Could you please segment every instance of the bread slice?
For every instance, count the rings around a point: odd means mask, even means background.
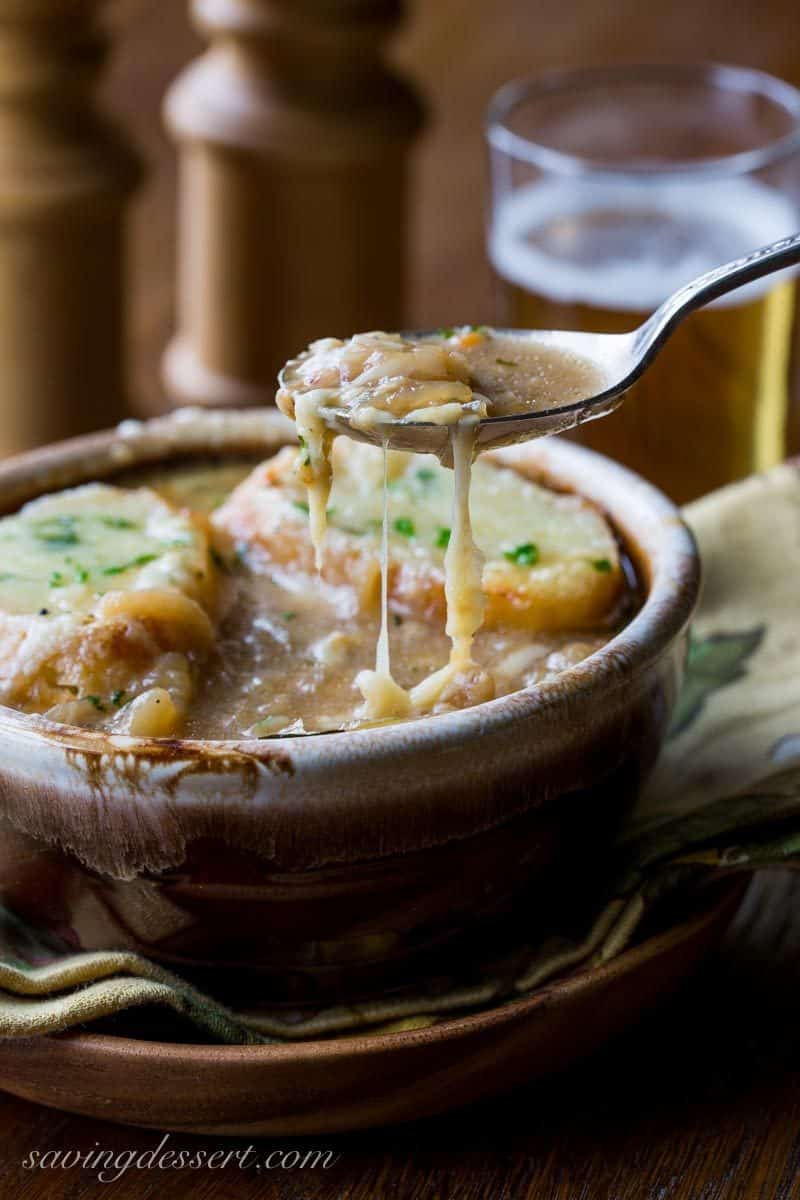
[[[220,592],[220,579],[203,520],[173,507],[148,488],[127,489],[101,484],[90,484],[43,497],[24,506],[18,513],[0,519],[0,701],[62,721],[146,735],[167,735],[178,731],[191,699],[193,665],[212,648],[214,636],[213,614]]]
[[[475,540],[484,557],[482,581],[487,600],[486,625],[525,628],[535,632],[581,631],[601,627],[615,606],[624,582],[617,539],[602,512],[580,496],[558,494],[487,458],[478,459],[473,468],[471,509]],[[445,620],[444,559],[451,522],[453,475],[432,457],[389,452],[390,603],[394,611],[440,624]],[[383,463],[379,449],[342,438],[333,445],[334,481],[328,513],[329,525],[322,572],[323,583],[344,595],[352,612],[376,609],[379,598]],[[212,518],[213,524],[243,544],[269,568],[308,575],[310,588],[315,571],[304,488],[295,471],[296,449],[288,447],[254,469]]]

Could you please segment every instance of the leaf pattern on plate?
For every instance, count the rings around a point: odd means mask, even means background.
[[[674,713],[669,735],[672,739],[686,730],[701,714],[709,697],[716,691],[742,679],[747,673],[746,663],[762,643],[766,630],[763,624],[751,629],[737,632],[720,632],[701,637],[691,634],[683,686]]]

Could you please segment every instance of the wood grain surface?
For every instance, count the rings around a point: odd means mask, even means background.
[[[800,881],[783,873],[756,882],[720,950],[674,1001],[591,1060],[558,1079],[443,1118],[376,1132],[307,1140],[255,1141],[252,1154],[263,1162],[272,1150],[330,1150],[338,1158],[329,1169],[257,1170],[254,1166],[177,1172],[131,1169],[118,1182],[101,1184],[94,1173],[80,1170],[25,1170],[21,1164],[33,1150],[144,1151],[157,1147],[159,1135],[62,1115],[7,1097],[0,1097],[0,1195],[18,1200],[80,1200],[108,1193],[118,1200],[169,1200],[191,1196],[196,1200],[249,1200],[253,1196],[289,1200],[703,1200],[792,1200],[800,1194],[800,1031],[796,1017],[800,985]],[[168,1146],[174,1150],[245,1150],[248,1142],[174,1135]]]
[[[424,1124],[312,1143],[340,1156],[332,1170],[129,1172],[120,1182],[104,1185],[82,1170],[25,1171],[20,1164],[33,1149],[153,1149],[154,1135],[81,1120],[0,1095],[0,1197],[18,1200],[78,1200],[108,1194],[117,1199],[316,1200],[733,1200],[793,1200],[800,1192],[800,883],[781,875],[759,881],[720,953],[668,1008],[585,1065],[549,1085]],[[426,324],[490,318],[493,294],[482,246],[483,195],[482,114],[491,91],[504,79],[538,68],[584,62],[714,59],[760,66],[800,83],[800,43],[795,0],[705,0],[704,4],[644,5],[637,0],[494,0],[490,6],[460,0],[419,3],[396,46],[397,59],[426,91],[437,115],[419,155],[415,197],[413,322]],[[134,132],[150,171],[135,207],[132,332],[136,405],[151,412],[162,404],[157,364],[172,323],[174,154],[160,126],[159,106],[164,87],[200,44],[189,28],[182,0],[121,0],[109,9],[117,35],[115,61],[104,88],[107,100]],[[171,1147],[217,1149],[200,1139],[175,1137]]]

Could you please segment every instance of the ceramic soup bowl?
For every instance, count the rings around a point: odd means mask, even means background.
[[[680,682],[687,628],[698,594],[699,565],[696,545],[674,506],[659,492],[625,469],[572,443],[547,439],[500,453],[507,462],[560,490],[576,490],[605,509],[635,567],[643,603],[627,625],[598,651],[554,680],[463,711],[360,731],[266,740],[215,741],[132,738],[61,725],[0,706],[0,887],[4,904],[84,949],[129,947],[200,980],[210,970],[227,991],[243,986],[272,998],[349,996],[384,986],[401,977],[413,957],[461,944],[499,915],[517,910],[523,889],[537,898],[524,909],[530,921],[553,908],[556,885],[580,888],[582,863],[612,836],[657,755]],[[275,412],[218,413],[183,410],[173,416],[55,445],[0,464],[0,512],[45,492],[180,458],[270,454],[293,436],[290,426]]]

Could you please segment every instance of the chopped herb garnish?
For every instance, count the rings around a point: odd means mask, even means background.
[[[508,551],[504,551],[504,556],[507,560],[520,566],[531,566],[536,564],[539,560],[539,554],[538,547],[532,543],[523,543]]]
[[[100,697],[96,695],[88,695],[82,698],[91,704],[98,712],[105,712],[106,709]]]
[[[448,339],[454,336],[454,329],[451,327],[443,327],[437,330],[437,335],[443,338]]]
[[[303,501],[292,501],[292,506],[306,514],[310,513],[309,512],[309,506],[307,502]]]
[[[107,516],[101,516],[100,521],[109,528],[118,529],[135,529],[139,528],[136,522],[123,517]]]
[[[405,537],[415,537],[415,525],[411,518],[407,517],[397,517],[393,523],[395,531]]]
[[[613,568],[610,560],[606,558],[599,559],[593,560],[592,564],[595,570],[602,573],[606,573],[611,572]]]
[[[514,361],[501,358],[496,358],[495,362],[503,366],[512,367],[517,367],[518,363]]]
[[[483,324],[479,325],[468,325],[465,327],[468,332],[481,333],[481,334],[489,332],[487,326]]]
[[[148,554],[143,554],[125,563],[104,568],[101,573],[105,576],[113,576],[121,574],[138,567],[144,566],[155,560],[159,556],[153,552]]]
[[[111,699],[113,705],[118,708],[123,705],[126,694],[125,690],[117,690],[113,692]]]
[[[75,581],[79,583],[85,583],[89,580],[90,574],[88,570],[79,564],[76,564],[70,556],[66,556],[64,561],[72,567],[75,573]]]
[[[447,527],[438,527],[435,542],[436,547],[441,548],[445,548],[449,545],[451,534],[451,529]]]
[[[436,479],[436,472],[431,468],[424,467],[417,470],[415,473],[417,479],[424,487],[431,483]]]
[[[41,520],[34,524],[33,531],[35,537],[53,549],[57,549],[78,544],[80,540],[75,528],[76,517],[64,515]]]
[[[66,582],[63,574],[58,571],[53,571],[49,580],[49,587],[54,588],[65,586]]]
[[[283,620],[290,621],[296,618],[297,614],[295,611],[287,611],[282,613]]]
[[[301,450],[301,463],[305,466],[310,465],[311,459],[306,440],[302,435],[298,435],[298,440]]]

